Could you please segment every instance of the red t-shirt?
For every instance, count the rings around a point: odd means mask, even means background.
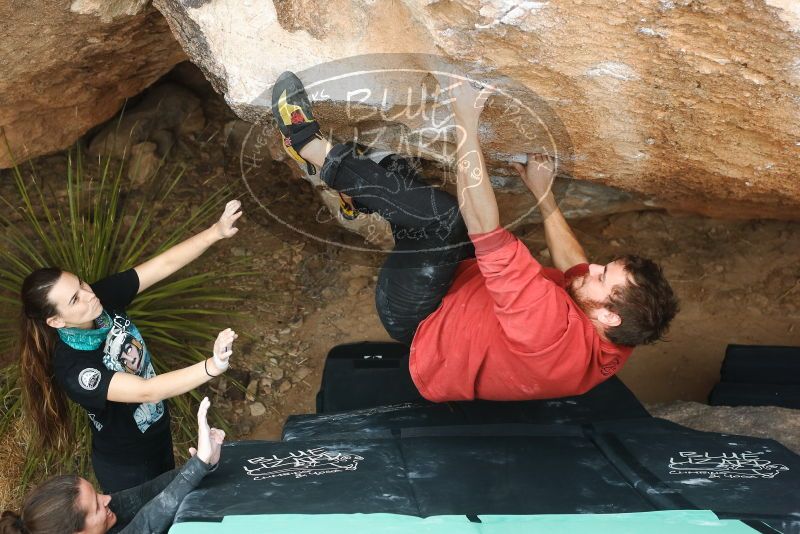
[[[561,397],[582,394],[617,372],[631,355],[632,348],[619,346],[602,339],[591,321],[565,291],[566,280],[587,273],[588,264],[574,266],[566,272],[542,267],[522,242],[502,227],[492,232],[470,236],[475,245],[476,259],[464,261],[459,267],[452,286],[439,307],[421,323],[411,344],[410,367],[412,379],[423,396],[432,401],[470,400],[477,398],[491,400],[523,400]]]

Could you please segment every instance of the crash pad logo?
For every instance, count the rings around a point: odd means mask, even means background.
[[[256,467],[243,466],[245,472],[255,480],[262,480],[279,477],[292,476],[299,478],[350,471],[356,471],[359,461],[365,460],[361,456],[328,451],[323,448],[316,448],[289,453],[285,458],[274,455],[270,457],[259,457],[248,459],[248,463]]]
[[[708,453],[686,452],[678,452],[679,458],[670,458],[669,467],[669,474],[675,475],[682,474],[696,474],[707,475],[709,479],[720,478],[773,478],[783,471],[790,470],[785,465],[774,463],[763,457],[763,452],[752,452],[748,451],[740,453],[731,452],[718,455],[712,455]]]

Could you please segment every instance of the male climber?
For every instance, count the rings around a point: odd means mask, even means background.
[[[412,381],[423,397],[435,402],[455,400],[524,400],[579,395],[616,373],[628,359],[634,346],[660,340],[678,309],[678,302],[658,265],[638,256],[623,256],[605,265],[588,264],[587,256],[558,209],[551,190],[554,164],[547,156],[531,155],[526,166],[515,165],[522,179],[537,199],[543,215],[546,239],[556,269],[543,268],[522,242],[500,226],[497,204],[478,139],[479,117],[489,94],[463,82],[450,88],[457,141],[457,200],[443,191],[426,185],[409,161],[396,155],[377,158],[353,143],[331,145],[320,134],[301,81],[289,71],[280,76],[273,89],[273,110],[287,152],[313,174],[319,167],[321,179],[359,211],[378,213],[390,222],[396,245],[380,271],[376,291],[376,304],[381,321],[392,338],[410,345],[409,368]]]

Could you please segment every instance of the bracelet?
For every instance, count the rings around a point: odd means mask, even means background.
[[[207,367],[208,359],[205,359],[204,362],[204,367],[205,371],[208,376],[213,378],[217,376],[218,375],[213,375],[209,373]]]

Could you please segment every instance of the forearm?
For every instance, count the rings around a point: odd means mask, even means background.
[[[479,143],[477,131],[477,121],[468,121],[460,120],[456,115],[457,157],[457,194],[461,213],[470,234],[490,232],[499,226],[499,214],[495,195],[489,179],[484,157]]]
[[[138,486],[112,494],[109,506],[117,517],[117,527],[110,532],[117,532],[129,524],[142,507],[165,489],[179,473],[179,469],[174,469],[160,475],[156,478]]]
[[[222,238],[216,228],[212,226],[172,247],[155,257],[143,263],[135,268],[140,280],[140,292],[148,287],[169,276],[202,255],[207,249]]]
[[[216,376],[222,373],[216,367],[212,359],[207,359],[191,366],[162,374],[147,380],[149,383],[150,394],[154,402],[174,397],[190,391],[212,379],[209,373]]]
[[[222,373],[215,365],[213,359],[209,359],[184,368],[158,375],[148,379],[124,373],[115,373],[109,386],[108,400],[116,402],[147,402],[154,403],[186,393],[207,382],[213,378],[209,374],[216,376]]]
[[[139,510],[129,525],[122,529],[119,533],[134,533],[151,532],[156,533],[167,532],[173,521],[178,508],[187,494],[197,486],[208,471],[210,467],[195,456],[191,458],[163,491]]]
[[[539,207],[543,218],[546,242],[554,265],[557,269],[564,271],[575,265],[588,262],[585,252],[557,205],[553,193],[549,190],[539,201]]]

